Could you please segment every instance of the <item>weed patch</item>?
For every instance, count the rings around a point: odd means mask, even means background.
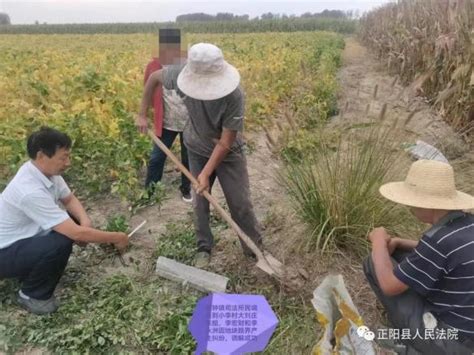
[[[11,352],[17,350],[26,345],[45,348],[58,353],[103,353],[132,352],[149,353],[164,352],[176,354],[189,353],[194,347],[194,342],[187,329],[187,324],[197,300],[195,295],[168,296],[164,300],[160,291],[161,285],[157,279],[151,278],[147,284],[140,284],[124,275],[115,275],[96,282],[85,279],[66,289],[61,300],[63,304],[55,314],[40,317],[17,311],[10,302],[5,302],[14,286],[11,281],[7,281],[7,287],[1,287],[0,296],[2,303],[2,311],[0,317],[0,327],[3,331],[0,340],[0,350]],[[158,304],[163,311],[158,311]]]
[[[180,224],[168,224],[166,233],[157,240],[157,247],[155,253],[155,257],[161,256],[173,259],[179,262],[187,264],[191,264],[196,250],[196,244],[194,230],[190,223],[184,223]]]

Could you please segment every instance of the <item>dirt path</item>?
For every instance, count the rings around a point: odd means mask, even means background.
[[[409,143],[419,139],[436,146],[443,151],[449,160],[460,158],[469,152],[469,148],[429,105],[424,98],[417,96],[413,87],[405,87],[400,84],[397,76],[389,75],[380,61],[375,58],[358,42],[353,38],[348,38],[343,55],[343,66],[338,75],[341,88],[339,95],[339,106],[342,110],[342,116],[337,117],[334,121],[353,121],[357,123],[377,118],[386,103],[387,107],[385,120],[391,124],[397,119],[399,125],[403,125],[407,118],[411,115],[409,122],[405,125],[406,139]]]
[[[472,182],[474,178],[474,158],[473,149],[460,138],[427,103],[423,98],[416,96],[414,91],[409,87],[404,87],[398,82],[397,77],[389,75],[381,63],[366,50],[359,42],[352,38],[347,38],[343,57],[343,66],[338,75],[340,87],[339,98],[339,106],[342,110],[341,114],[333,119],[333,124],[353,122],[354,124],[371,121],[377,118],[386,103],[387,109],[384,121],[391,125],[397,119],[401,125],[412,113],[412,117],[404,129],[405,135],[404,140],[409,143],[414,143],[418,139],[424,140],[441,150],[453,166],[457,174],[457,183],[459,188],[472,193],[473,189]],[[376,327],[382,320],[381,314],[372,291],[367,285],[360,265],[354,264],[341,259],[343,269],[348,266],[350,271],[343,271],[349,290],[365,321],[369,327]]]
[[[343,55],[343,66],[338,75],[340,85],[339,100],[339,106],[342,110],[341,114],[333,120],[335,124],[351,121],[357,123],[377,119],[384,105],[388,106],[384,121],[389,125],[398,120],[397,126],[403,128],[405,142],[414,144],[418,138],[431,144],[440,150],[453,166],[456,173],[456,181],[458,188],[470,193],[474,193],[474,187],[471,183],[474,179],[474,147],[462,139],[449,125],[445,123],[440,115],[430,107],[424,98],[417,95],[413,87],[405,87],[400,84],[397,77],[389,75],[381,62],[373,56],[358,41],[348,37]]]

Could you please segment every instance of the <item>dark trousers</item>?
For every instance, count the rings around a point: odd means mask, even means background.
[[[467,339],[463,339],[458,341],[454,340],[440,339],[424,339],[425,335],[425,328],[423,320],[423,314],[430,311],[430,306],[428,302],[413,290],[409,288],[408,290],[401,294],[393,296],[388,296],[383,293],[379,285],[371,256],[369,256],[364,262],[363,266],[365,275],[370,285],[377,297],[384,307],[387,313],[389,319],[393,327],[400,330],[400,334],[402,334],[402,329],[410,329],[411,335],[410,340],[401,340],[408,348],[407,354],[415,354],[446,355],[444,354],[457,355],[471,354],[474,350],[474,342]],[[392,262],[394,266],[400,263],[409,253],[403,252],[396,250],[392,256]],[[448,329],[439,320],[438,321],[437,329]],[[417,338],[413,339],[417,329],[422,339]],[[458,338],[461,339],[461,335],[458,331]]]
[[[249,181],[245,155],[241,155],[233,161],[222,161],[210,178],[210,183],[211,189],[217,177],[222,188],[232,218],[239,226],[257,245],[261,244],[261,236],[258,223],[254,213],[250,197]],[[194,224],[196,232],[198,250],[210,252],[213,245],[213,237],[209,223],[209,216],[210,212],[209,203],[205,197],[194,194],[193,198],[194,218]],[[189,151],[190,170],[193,176],[197,177],[203,169],[209,159]],[[246,254],[251,254],[251,251],[241,242],[243,249]]]
[[[151,183],[155,183],[161,181],[167,155],[156,145],[154,145],[151,154],[148,166],[147,175],[145,185],[147,188]],[[181,160],[183,165],[189,170],[188,153],[183,141],[183,133],[163,129],[161,139],[164,144],[170,149],[178,134],[180,138],[181,152]],[[180,189],[183,194],[190,192],[190,181],[183,173],[181,176],[181,184]]]
[[[73,241],[67,237],[52,230],[49,234],[39,237],[33,237],[20,240],[8,247],[0,250],[0,278],[18,278],[22,284],[21,289],[24,294],[35,299],[46,300],[52,296],[68,262],[69,257],[72,251]]]

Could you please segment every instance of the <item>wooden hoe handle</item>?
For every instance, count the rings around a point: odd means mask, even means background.
[[[264,256],[262,252],[251,239],[251,238],[246,235],[237,224],[231,217],[220,205],[216,199],[206,190],[202,193],[203,195],[227,222],[237,234],[240,239],[246,244],[259,259],[264,258]],[[199,184],[197,180],[181,162],[151,130],[147,130],[149,135],[157,146],[167,155],[179,169],[192,183],[195,187]]]

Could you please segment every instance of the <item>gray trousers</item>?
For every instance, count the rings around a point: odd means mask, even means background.
[[[237,159],[228,162],[226,161],[221,162],[210,178],[210,184],[211,190],[217,176],[222,189],[232,218],[239,226],[257,245],[261,244],[261,236],[259,226],[254,213],[250,197],[249,180],[245,156],[242,154]],[[210,252],[213,246],[214,241],[209,222],[209,218],[210,212],[209,203],[205,197],[195,194],[193,189],[194,224],[197,240],[198,251],[205,251]],[[207,162],[208,158],[198,155],[191,151],[188,151],[189,163],[190,169],[193,176],[197,177],[203,169]],[[245,254],[250,255],[253,253],[241,242]]]
[[[410,288],[403,293],[395,296],[385,296],[379,286],[371,256],[369,256],[364,262],[363,266],[365,275],[370,285],[377,297],[384,307],[387,313],[388,317],[394,328],[400,329],[400,335],[403,329],[411,329],[411,340],[399,340],[407,346],[407,350],[406,354],[453,355],[457,355],[472,354],[474,350],[474,341],[466,339],[461,339],[461,333],[458,331],[458,340],[434,339],[424,339],[425,333],[425,326],[423,320],[423,314],[431,311],[429,303],[417,293]],[[394,266],[401,262],[408,254],[397,250],[392,254],[392,262]],[[417,329],[423,339],[412,339]],[[448,329],[439,320],[438,321],[437,329]]]

